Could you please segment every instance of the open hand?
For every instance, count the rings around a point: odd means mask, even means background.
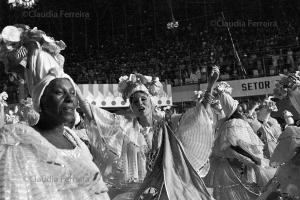
[[[214,66],[213,65],[212,70],[208,78],[208,87],[212,87],[217,80],[218,80],[219,76],[220,73],[219,68],[218,66]]]
[[[214,66],[213,65],[212,70],[208,78],[208,82],[214,83],[218,80],[219,76],[220,73],[219,68],[218,66]]]

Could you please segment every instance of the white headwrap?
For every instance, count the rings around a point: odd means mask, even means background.
[[[230,94],[231,94],[232,90],[231,86],[226,82],[220,82],[216,88],[214,90],[217,94],[215,95],[219,97],[220,103],[225,114],[228,118],[235,112],[237,108],[239,103],[238,101],[233,99]]]
[[[56,69],[54,68],[38,83],[33,87],[32,97],[33,101],[33,107],[35,111],[40,112],[40,101],[45,89],[49,84],[52,80],[59,78],[65,78],[69,80],[75,89],[75,84],[71,77],[63,72],[62,70]]]

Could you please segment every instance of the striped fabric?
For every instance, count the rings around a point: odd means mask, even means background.
[[[94,132],[94,135],[90,135],[91,139],[96,144],[91,144],[95,146],[101,141],[100,139],[104,140],[107,147],[122,159],[122,169],[124,173],[125,180],[119,180],[127,182],[131,180],[143,180],[146,173],[145,165],[146,161],[145,156],[144,149],[147,144],[141,132],[142,130],[136,119],[128,119],[122,116],[114,114],[92,105],[91,106],[94,118],[99,130]],[[199,104],[198,106],[187,111],[182,118],[176,133],[183,146],[184,150],[189,161],[197,172],[198,172],[204,176],[207,172],[209,168],[208,160],[210,155],[213,143],[212,121],[211,121],[210,116],[202,104]],[[98,137],[100,133],[102,137]],[[92,138],[98,138],[96,140]]]
[[[207,162],[211,153],[214,137],[212,127],[212,122],[209,114],[205,107],[201,104],[198,104],[197,106],[188,110],[183,116],[179,124],[176,134],[182,144],[187,157],[194,168],[197,171],[204,166]],[[203,169],[208,170],[204,167]]]
[[[171,200],[213,200],[206,188],[204,183],[197,173],[193,168],[187,158],[184,152],[183,148],[171,129],[166,124],[162,124],[158,131],[162,138],[162,144],[159,149],[155,161],[154,166],[152,171],[149,171],[142,185],[139,190],[136,194],[134,200],[146,199]]]
[[[27,56],[28,51],[27,50],[24,46],[22,46],[17,50],[16,55],[17,59],[22,59]]]

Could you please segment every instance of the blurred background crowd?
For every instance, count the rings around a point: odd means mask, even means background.
[[[50,4],[46,2],[37,5],[33,11],[20,10],[16,9],[10,10],[5,2],[0,3],[4,15],[0,20],[0,25],[22,23],[37,27],[57,39],[61,39],[68,45],[63,54],[65,58],[65,70],[79,84],[91,84],[118,83],[118,78],[123,75],[135,72],[159,77],[164,82],[176,86],[206,82],[207,74],[211,65],[216,64],[221,66],[221,80],[230,80],[255,77],[271,76],[300,70],[300,48],[299,44],[300,22],[300,2],[296,0],[289,1],[285,0],[244,0],[238,1],[228,0],[198,1],[184,0],[148,1],[126,0],[79,2],[70,0],[61,2],[56,0]],[[3,67],[0,67],[0,79],[1,89],[7,91],[12,100],[17,96],[16,84],[7,80],[9,75],[4,73]],[[180,26],[175,29],[167,29],[166,23],[177,20]],[[243,77],[237,57],[238,56],[248,75]],[[66,17],[62,12],[78,13],[78,17]],[[229,34],[228,27],[232,36],[232,42]],[[233,50],[233,42],[237,51]]]

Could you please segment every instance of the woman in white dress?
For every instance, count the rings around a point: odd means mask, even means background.
[[[20,60],[28,60],[26,66],[30,91],[33,98],[33,105],[36,112],[38,112],[40,117],[38,123],[32,127],[21,123],[5,125],[0,129],[0,199],[9,200],[109,200],[108,189],[102,179],[101,173],[97,167],[93,162],[92,157],[87,147],[76,135],[73,131],[63,125],[73,119],[75,107],[77,103],[75,88],[75,84],[69,76],[63,72],[62,67],[54,55],[46,51],[46,46],[58,47],[54,44],[50,42],[42,32],[35,30],[27,29],[23,34],[31,32],[33,37],[29,43],[34,45],[28,45],[28,49],[21,45],[25,41],[19,41],[20,45],[16,45],[17,41],[14,41],[15,46],[25,48],[26,52],[30,52],[20,59],[18,53],[18,48],[8,52],[4,52],[7,66],[18,65]],[[10,34],[4,34],[7,29],[2,32],[2,38],[5,38],[4,46],[11,35],[19,34],[20,29],[13,26],[8,28]],[[6,47],[0,50],[10,49]]]
[[[118,156],[122,160],[120,168],[126,177],[121,180],[127,188],[130,183],[144,182],[136,187],[130,192],[117,196],[116,199],[144,199],[193,200],[200,199],[205,200],[212,199],[207,190],[200,176],[207,173],[209,166],[209,156],[211,152],[213,141],[212,123],[210,114],[211,90],[219,75],[218,67],[214,67],[210,76],[207,90],[204,96],[204,100],[195,107],[187,111],[182,117],[177,128],[171,128],[165,120],[164,115],[158,115],[155,110],[155,106],[151,98],[159,94],[162,90],[162,86],[158,79],[137,74],[120,78],[119,89],[122,94],[124,99],[129,99],[131,109],[135,116],[134,118],[128,118],[108,112],[100,108],[95,107],[86,102],[83,97],[79,97],[80,107],[84,109],[91,122],[93,129],[91,139],[93,147],[102,140],[108,148]]]
[[[266,162],[263,157],[263,143],[253,131],[248,122],[244,120],[244,116],[239,112],[238,105],[238,101],[234,100],[230,95],[232,89],[226,82],[221,82],[216,89],[223,110],[226,116],[226,120],[221,123],[218,127],[211,158],[211,167],[209,173],[205,178],[207,186],[213,189],[213,195],[216,200],[252,200],[257,198],[259,194],[259,188],[265,185],[272,176],[272,170],[269,170]]]

